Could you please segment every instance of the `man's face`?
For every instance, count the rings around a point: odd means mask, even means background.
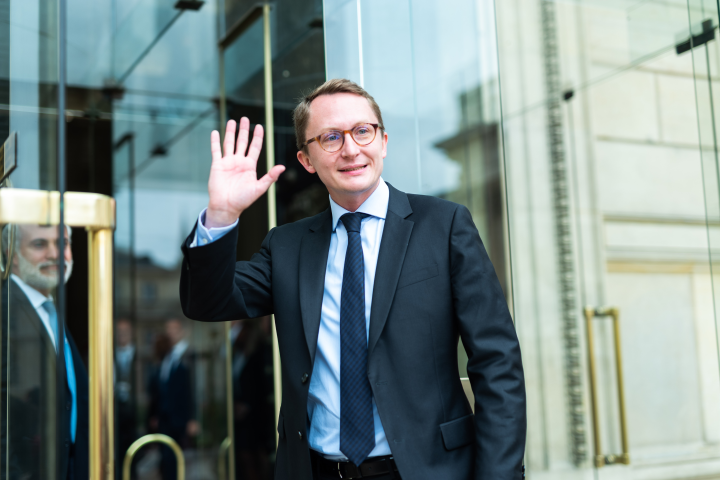
[[[129,321],[125,320],[119,320],[116,326],[116,341],[119,346],[124,347],[130,344],[132,340],[132,326]]]
[[[55,288],[58,282],[58,263],[60,259],[60,254],[58,246],[58,227],[49,227],[29,225],[18,226],[18,233],[20,239],[18,249],[13,259],[13,272],[17,275],[26,283],[37,290],[45,291]],[[66,282],[69,277],[72,267],[73,259],[67,231],[65,229],[65,244],[64,259],[66,267]]]
[[[386,156],[388,135],[379,129],[373,142],[365,146],[359,146],[352,138],[351,134],[346,134],[343,147],[338,152],[330,153],[323,150],[316,141],[308,145],[308,154],[298,151],[298,159],[308,172],[317,174],[335,200],[359,195],[375,189],[383,169],[383,160]],[[366,123],[377,124],[378,120],[369,103],[364,97],[348,93],[340,93],[329,95],[322,95],[313,100],[305,140],[312,138],[331,130],[350,130],[359,124]]]
[[[175,320],[171,320],[165,323],[165,332],[167,336],[171,342],[173,346],[182,340],[184,336],[183,328],[179,321]]]

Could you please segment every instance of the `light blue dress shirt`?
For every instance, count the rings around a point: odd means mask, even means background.
[[[344,225],[339,221],[342,215],[349,212],[330,199],[333,226],[327,262],[321,316],[316,354],[310,386],[307,408],[311,426],[308,435],[309,447],[332,460],[347,460],[340,450],[340,303],[345,257],[348,239]],[[365,274],[365,304],[366,334],[369,334],[369,324],[376,267],[389,201],[389,189],[381,178],[379,184],[373,193],[356,211],[371,215],[362,220],[361,233]],[[199,217],[196,235],[190,246],[205,245],[220,238],[234,227],[238,222],[226,227],[207,229],[203,224],[205,209]],[[372,457],[392,454],[373,398],[373,412],[375,431],[375,447],[368,456]]]

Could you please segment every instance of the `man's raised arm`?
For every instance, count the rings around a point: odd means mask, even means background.
[[[235,266],[235,253],[238,233],[236,227],[240,214],[266,192],[284,170],[285,166],[274,166],[263,178],[257,179],[257,162],[262,147],[263,129],[259,124],[255,128],[252,141],[248,147],[250,121],[244,116],[240,122],[239,133],[235,141],[236,121],[230,120],[227,125],[222,154],[219,131],[213,131],[211,135],[212,164],[208,183],[209,201],[208,206],[200,215],[195,229],[182,246],[184,256],[180,289],[181,303],[186,317],[201,320],[228,320],[240,318],[250,318],[270,313],[270,272],[271,262],[269,248],[271,232],[262,244],[261,251],[249,262],[240,262]],[[238,283],[242,283],[243,289],[252,299],[241,293]]]

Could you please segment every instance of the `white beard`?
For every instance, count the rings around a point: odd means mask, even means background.
[[[51,290],[57,287],[58,279],[58,275],[46,275],[41,272],[41,268],[49,266],[55,265],[55,262],[42,262],[37,265],[33,265],[20,254],[16,253],[18,261],[19,273],[19,277],[28,285],[38,290]],[[64,283],[67,283],[72,273],[73,265],[74,261],[65,261]]]

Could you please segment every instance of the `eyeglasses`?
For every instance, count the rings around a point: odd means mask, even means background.
[[[338,151],[343,147],[345,140],[345,135],[349,133],[358,146],[364,146],[368,145],[374,141],[378,128],[384,128],[378,124],[360,124],[349,130],[331,130],[308,140],[301,146],[304,147],[316,140],[320,147],[328,153],[333,153]]]

